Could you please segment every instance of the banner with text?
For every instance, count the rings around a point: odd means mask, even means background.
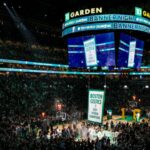
[[[89,90],[88,106],[88,121],[90,121],[98,123],[102,123],[103,119],[104,102],[105,100],[105,92],[100,90]]]

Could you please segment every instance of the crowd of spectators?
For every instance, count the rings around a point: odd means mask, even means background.
[[[62,75],[62,79],[59,75],[26,74],[20,73],[4,73],[0,72],[0,141],[0,150],[28,150],[32,149],[41,150],[103,150],[148,150],[150,141],[150,123],[142,119],[140,123],[114,122],[106,122],[97,125],[83,122],[80,131],[76,124],[70,124],[77,120],[71,116],[76,112],[80,112],[81,116],[77,119],[87,120],[88,96],[88,89],[100,89],[105,90],[106,95],[104,115],[106,115],[108,109],[112,109],[113,115],[120,115],[121,107],[128,108],[130,114],[131,101],[136,101],[136,107],[142,109],[142,117],[150,117],[150,93],[149,90],[150,80],[133,80],[130,78],[121,79],[118,77],[115,79],[105,79],[105,77],[98,77],[94,78],[82,76],[72,76]],[[51,43],[52,47],[46,46],[42,46],[37,43],[32,45],[26,43],[0,39],[0,59],[10,59],[24,61],[30,61],[50,63],[61,64],[68,64],[67,47],[67,43],[64,47],[62,37],[57,37],[58,31],[52,31],[58,28],[51,26],[52,33],[49,36],[49,32],[41,32],[35,27],[35,34],[40,36],[39,38],[41,43]],[[1,31],[1,37],[9,36],[9,39],[15,37],[22,37],[18,34],[14,35],[17,29],[14,30],[11,23],[0,20],[0,25],[8,32]],[[57,112],[56,107],[57,102],[62,103],[62,110],[68,115],[67,125],[63,122],[55,117]],[[50,68],[15,64],[7,64],[0,62],[1,67],[33,69],[38,68],[47,70]],[[143,65],[148,65],[150,61],[149,57],[150,53],[148,49],[149,45],[145,41],[146,49],[144,53]],[[113,132],[118,134],[112,139],[104,134],[102,134],[104,130]],[[89,128],[93,128],[95,132],[95,139],[90,139],[90,135]],[[103,136],[99,137],[96,133],[100,132]],[[11,32],[7,29],[10,29],[15,31]],[[62,125],[61,129],[57,126]],[[132,99],[134,95],[136,98]],[[148,111],[149,115],[146,116]],[[55,67],[53,70],[57,70]],[[145,88],[146,85],[149,88]]]
[[[55,149],[87,149],[91,150],[96,149],[108,149],[129,150],[131,149],[148,150],[149,136],[149,125],[145,122],[129,124],[117,123],[113,129],[119,132],[117,139],[115,144],[111,144],[109,138],[103,137],[102,139],[98,139],[94,141],[84,140],[76,140],[77,134],[74,133],[68,136],[61,134],[61,136],[55,136],[55,130],[54,125],[62,122],[51,119],[49,123],[46,127],[43,124],[43,118],[40,116],[43,111],[48,116],[56,116],[56,111],[55,104],[58,100],[63,106],[63,110],[69,115],[76,111],[82,112],[82,117],[79,119],[87,119],[87,111],[88,89],[103,89],[106,91],[105,110],[105,116],[108,109],[112,109],[113,115],[121,115],[120,109],[123,107],[128,108],[129,107],[129,101],[133,101],[133,95],[136,95],[136,98],[138,105],[136,106],[142,110],[142,117],[146,115],[145,110],[149,110],[149,88],[144,88],[149,86],[149,80],[143,79],[137,80],[133,80],[130,78],[126,78],[123,80],[120,78],[112,79],[103,77],[95,78],[88,78],[83,76],[79,76],[76,78],[69,78],[69,76],[61,79],[58,75],[52,78],[50,75],[45,76],[30,74],[7,73],[0,75],[0,108],[1,112],[0,117],[0,149]],[[107,124],[104,128],[107,130]],[[77,109],[74,109],[75,105]],[[69,129],[71,133],[73,131]],[[48,134],[50,130],[50,135]]]
[[[18,113],[24,113],[32,115],[37,115],[41,112],[45,111],[49,114],[54,107],[56,100],[59,100],[64,106],[65,111],[73,110],[72,107],[77,106],[77,109],[86,113],[87,109],[88,89],[92,88],[93,89],[102,89],[106,90],[105,110],[112,109],[113,114],[121,115],[120,110],[122,107],[129,108],[130,106],[130,101],[133,101],[133,95],[136,95],[137,107],[142,109],[143,116],[147,112],[143,112],[149,109],[149,96],[150,98],[149,88],[145,88],[145,85],[149,85],[149,80],[140,80],[140,81],[129,79],[121,80],[123,79],[107,79],[106,83],[104,81],[104,77],[98,78],[93,78],[89,79],[84,77],[84,76],[76,78],[61,78],[58,76],[52,77],[48,75],[44,76],[36,75],[32,74],[20,75],[14,73],[10,74],[0,75],[0,100],[1,98],[0,104],[1,114]],[[123,85],[127,85],[128,87],[126,90]],[[108,86],[104,88],[105,83]]]
[[[19,60],[30,61],[43,62],[59,64],[67,64],[67,50],[63,48],[55,47],[43,46],[36,44],[28,46],[26,43],[16,42],[11,41],[7,40],[7,41],[0,40],[0,54],[1,58],[6,59],[12,59]]]
[[[150,127],[148,123],[143,120],[141,123],[123,123],[119,122],[115,123],[111,121],[110,123],[107,122],[102,125],[85,124],[84,121],[79,129],[76,124],[63,125],[62,128],[58,128],[58,126],[53,126],[52,122],[47,123],[46,119],[36,118],[28,118],[24,116],[17,116],[13,117],[11,116],[9,117],[0,117],[0,146],[1,150],[10,149],[20,149],[24,150],[35,149],[42,150],[40,149],[50,150],[48,149],[55,150],[69,150],[71,149],[76,150],[76,149],[85,150],[136,150],[134,149],[141,150],[148,150],[149,146],[150,138]],[[114,135],[118,135],[112,137],[115,142],[113,143],[110,142],[110,137],[104,134],[103,136],[94,135],[95,139],[90,139],[90,127],[92,130],[96,128],[95,133],[99,133],[102,134],[104,130],[107,131],[111,131],[111,133],[118,133]]]

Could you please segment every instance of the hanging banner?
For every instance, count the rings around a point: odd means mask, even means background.
[[[98,123],[102,123],[103,119],[104,106],[105,96],[105,92],[100,90],[89,90],[88,106],[88,121],[90,121]]]

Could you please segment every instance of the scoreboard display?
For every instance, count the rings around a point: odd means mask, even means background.
[[[119,68],[119,70],[122,68],[135,68],[137,69],[141,67],[143,55],[144,45],[144,39],[142,40],[130,35],[123,33],[123,31],[127,32],[136,33],[140,34],[140,33],[148,35],[150,34],[150,12],[144,9],[144,8],[129,6],[129,9],[123,9],[117,10],[119,9],[107,10],[109,9],[101,6],[100,7],[86,8],[79,10],[71,12],[67,12],[65,15],[65,20],[62,26],[62,37],[67,37],[68,43],[68,57],[69,67],[76,68],[82,68],[99,67],[103,68],[107,67],[109,70],[113,70],[113,68]],[[118,35],[121,34],[119,38],[115,39]],[[95,34],[98,30],[99,34]],[[85,36],[82,35],[83,31]],[[81,32],[82,36],[79,36]]]

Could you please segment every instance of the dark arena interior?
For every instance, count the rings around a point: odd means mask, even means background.
[[[0,150],[150,150],[150,0],[66,0],[62,1],[56,0],[0,0]]]

